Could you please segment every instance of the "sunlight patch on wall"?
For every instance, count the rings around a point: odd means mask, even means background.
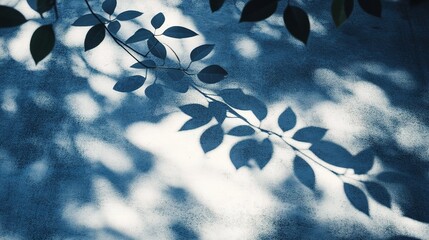
[[[125,152],[116,146],[112,144],[99,139],[87,134],[79,133],[75,138],[75,143],[80,153],[88,160],[92,163],[95,164],[99,163],[103,165],[113,172],[120,174],[128,173],[134,169],[134,165],[131,157]]]
[[[368,62],[366,63],[361,63],[353,64],[357,67],[360,68],[369,73],[376,75],[376,79],[382,82],[379,83],[386,83],[384,82],[389,81],[397,87],[401,89],[410,90],[415,90],[417,86],[416,87],[416,83],[413,78],[407,71],[388,67],[382,63],[372,62]]]
[[[83,92],[79,92],[77,93],[72,93],[65,97],[65,101],[67,105],[67,108],[70,114],[78,120],[86,122],[91,122],[98,118],[101,112],[101,110],[97,102],[93,99],[89,93]]]
[[[48,161],[45,158],[44,160],[40,160],[33,163],[27,167],[27,172],[28,178],[32,180],[34,182],[40,182],[46,178],[49,171]]]
[[[16,101],[19,91],[15,89],[5,89],[2,94],[1,109],[6,112],[11,113],[16,113],[18,110],[18,106]]]
[[[259,47],[257,43],[252,39],[246,36],[236,36],[234,42],[234,47],[237,52],[243,57],[248,59],[252,59],[257,58],[260,54]]]
[[[113,86],[115,85],[116,81],[104,75],[94,75],[90,77],[89,76],[88,81],[89,85],[94,91],[107,99],[110,104],[110,108],[114,108],[118,106],[126,96],[125,94],[118,92],[113,90]]]
[[[33,101],[39,108],[44,109],[53,109],[55,104],[54,99],[48,92],[42,91],[37,91],[39,92],[34,92],[30,94],[31,97]]]

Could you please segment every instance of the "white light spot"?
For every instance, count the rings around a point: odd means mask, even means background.
[[[260,53],[258,44],[255,41],[248,37],[242,36],[243,37],[238,37],[234,42],[234,46],[236,50],[239,54],[245,58],[250,59],[252,59],[258,57]]]
[[[83,92],[81,92],[77,93],[71,94],[66,97],[66,100],[69,112],[76,118],[80,120],[89,122],[94,120],[99,116],[100,112],[101,111],[99,106],[95,100],[87,93]]]

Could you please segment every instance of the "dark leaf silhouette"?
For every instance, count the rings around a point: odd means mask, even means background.
[[[120,92],[130,92],[136,90],[142,86],[143,86],[144,83],[146,79],[142,76],[136,75],[135,76],[131,76],[124,79],[120,80],[114,85],[113,89]]]
[[[222,6],[224,4],[225,0],[210,0],[210,7],[212,12],[218,11]]]
[[[375,159],[374,152],[370,149],[365,149],[357,154],[354,158],[354,165],[353,167],[356,174],[364,174],[368,172],[372,167],[374,162],[374,157]]]
[[[189,120],[181,127],[180,131],[192,130],[200,127],[205,125],[210,122],[210,118],[193,118]]]
[[[213,44],[206,44],[199,46],[192,50],[190,56],[191,61],[195,62],[196,61],[200,60],[206,57],[213,49],[215,45]]]
[[[380,183],[372,182],[364,182],[366,188],[368,192],[374,200],[375,200],[381,204],[389,208],[391,207],[391,198],[386,188],[379,184]]]
[[[10,7],[0,5],[0,28],[5,28],[18,26],[26,22],[26,18],[22,15],[22,13]]]
[[[208,107],[210,112],[215,118],[218,122],[218,123],[222,123],[225,120],[228,107],[223,103],[217,101],[213,101],[209,103],[209,107]]]
[[[311,126],[310,127],[306,127],[298,130],[293,136],[293,139],[304,142],[308,142],[313,143],[322,139],[325,134],[326,134],[327,131],[328,130],[323,128]]]
[[[221,144],[223,140],[224,132],[220,124],[217,124],[205,130],[201,136],[200,140],[200,144],[204,152],[206,153],[216,148]]]
[[[230,130],[227,134],[229,135],[236,136],[249,136],[254,134],[255,132],[255,130],[251,127],[247,125],[242,125],[240,126],[234,127],[234,128]]]
[[[107,22],[107,19],[97,14],[96,13],[97,17],[96,17],[92,14],[85,14],[77,19],[72,25],[75,26],[93,26],[100,23],[100,21],[96,18],[98,17],[103,23]]]
[[[302,184],[311,189],[314,190],[315,186],[315,174],[311,166],[303,159],[297,156],[296,156],[294,160],[294,164],[293,167],[295,175]]]
[[[242,110],[251,110],[259,120],[263,120],[267,115],[268,111],[267,108],[264,103],[255,97],[246,94],[240,89],[223,89],[219,94],[225,101],[227,103],[234,108]]]
[[[319,141],[314,143],[310,148],[311,151],[321,159],[326,162],[330,164],[334,165],[338,167],[349,168],[354,167],[355,163],[352,154],[341,146],[335,143],[328,141]]]
[[[153,60],[147,59],[149,60],[145,60],[134,64],[129,67],[139,69],[152,68],[156,68],[157,65],[156,64]]]
[[[331,14],[335,24],[338,28],[351,14],[353,9],[354,4],[354,0],[333,0],[331,7]]]
[[[381,17],[382,8],[381,1],[382,0],[358,0],[358,2],[362,9],[367,13],[376,17]]]
[[[197,76],[199,79],[201,81],[208,84],[213,84],[218,82],[226,78],[228,74],[223,68],[218,65],[210,65],[201,70],[197,75]]]
[[[43,13],[48,11],[52,9],[55,3],[55,1],[53,0],[37,0],[37,9],[36,9],[38,13],[42,15]]]
[[[377,175],[377,179],[378,179],[384,182],[391,183],[403,183],[409,181],[407,176],[403,174],[397,172],[393,172],[388,171],[384,172],[381,172],[381,173]]]
[[[165,22],[165,18],[164,14],[160,12],[161,13],[156,14],[151,20],[151,25],[156,29],[160,28],[164,23]]]
[[[105,36],[105,29],[103,24],[98,24],[94,26],[90,28],[90,29],[86,35],[84,43],[85,52],[86,51],[90,50],[96,47],[104,40]]]
[[[162,43],[158,41],[155,37],[150,37],[147,43],[149,50],[154,56],[159,58],[165,60],[167,54],[166,49]]]
[[[295,6],[288,5],[284,12],[283,17],[285,24],[286,27],[291,34],[291,35],[305,44],[306,44],[309,36],[310,30],[310,24],[307,13],[300,8]]]
[[[167,75],[171,78],[171,80],[177,81],[181,80],[184,76],[185,75],[183,71],[179,69],[167,69],[169,70],[165,70],[167,71]]]
[[[117,18],[118,20],[123,21],[131,20],[136,18],[142,15],[144,13],[142,13],[138,11],[133,10],[129,10],[124,12],[123,12],[118,15]]]
[[[117,5],[117,1],[115,0],[105,0],[102,5],[102,7],[103,11],[110,15],[112,15],[113,14],[115,9]]]
[[[364,192],[359,188],[353,185],[348,183],[344,183],[344,189],[346,196],[352,205],[358,210],[369,216],[369,212],[368,201],[366,196]]]
[[[283,132],[293,129],[295,126],[297,121],[296,116],[292,109],[291,108],[287,108],[279,117],[278,120],[278,124],[280,128],[281,128]]]
[[[267,0],[263,1],[261,0],[250,0],[244,7],[241,15],[240,22],[254,22],[263,20],[269,17],[275,12],[277,8],[278,2],[277,0]]]
[[[55,36],[52,24],[48,24],[50,25],[44,25],[39,27],[33,34],[30,43],[30,50],[32,57],[36,64],[46,57],[52,50],[55,44]]]
[[[149,86],[145,89],[145,94],[149,99],[156,100],[160,99],[164,95],[164,91],[161,85],[157,84],[153,84]]]
[[[187,81],[182,81],[172,80],[167,78],[167,79],[164,80],[165,86],[170,89],[176,92],[181,93],[186,93],[189,89],[189,85]]]
[[[179,107],[181,111],[187,115],[192,117],[193,118],[198,118],[203,119],[207,118],[211,119],[208,108],[202,105],[198,104],[187,104],[189,105],[184,105],[180,107]]]
[[[248,139],[241,141],[237,143],[231,148],[230,153],[230,158],[232,162],[236,169],[238,169],[244,166],[249,166],[249,161],[253,159],[262,170],[270,160],[272,156],[273,148],[271,141],[267,138],[260,143],[253,139]]]
[[[121,25],[118,21],[114,21],[108,24],[108,29],[111,33],[116,34],[118,34],[116,33],[120,30],[121,26]]]
[[[126,40],[126,43],[133,43],[146,40],[150,38],[151,37],[153,37],[153,33],[150,31],[144,28],[141,28],[135,32],[131,37]]]
[[[184,27],[178,26],[173,26],[168,28],[164,31],[163,35],[174,38],[180,38],[178,39],[185,38],[193,37],[197,35],[199,35],[198,34],[191,30]]]

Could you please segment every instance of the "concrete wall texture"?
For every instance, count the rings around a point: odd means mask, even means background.
[[[206,93],[217,94],[223,89],[238,88],[257,99],[259,109],[267,109],[268,113],[261,123],[251,111],[237,111],[255,125],[281,133],[277,122],[280,114],[289,106],[297,116],[297,125],[285,134],[284,139],[304,149],[302,153],[316,154],[319,160],[294,160],[297,154],[276,136],[269,136],[271,150],[242,150],[250,160],[248,166],[236,169],[231,149],[245,138],[225,135],[219,147],[204,154],[199,140],[204,131],[217,123],[215,118],[202,127],[187,131],[178,131],[189,118],[178,107],[196,102],[207,107],[208,101],[194,89],[179,94],[180,84],[171,82],[161,70],[156,83],[163,84],[164,95],[156,100],[146,98],[145,90],[155,79],[156,71],[149,71],[144,87],[132,93],[120,93],[112,89],[117,81],[145,70],[128,68],[135,62],[108,37],[95,49],[84,53],[83,44],[88,27],[72,27],[71,23],[88,11],[83,1],[57,1],[61,18],[55,25],[57,41],[53,53],[36,66],[31,58],[28,47],[32,33],[42,22],[28,22],[18,28],[0,30],[0,239],[429,239],[429,83],[429,2],[413,6],[404,1],[383,1],[383,13],[380,19],[367,15],[355,4],[354,12],[342,27],[336,29],[330,17],[330,1],[292,1],[309,12],[312,29],[307,47],[292,38],[283,25],[282,13],[287,1],[280,1],[278,11],[267,20],[255,23],[237,23],[246,0],[227,1],[221,11],[210,13],[208,1],[191,0],[119,1],[116,12],[132,9],[145,13],[134,21],[123,22],[117,37],[126,39],[142,26],[150,28],[150,18],[162,11],[167,20],[159,32],[168,26],[179,25],[196,31],[199,36],[181,40],[159,37],[175,50],[186,65],[189,61],[189,52],[203,43],[216,44],[213,53],[192,65],[196,70],[210,64],[219,64],[229,72],[228,79],[210,86],[196,81]],[[291,139],[295,132],[308,125],[328,129],[321,142],[300,143]],[[16,6],[28,18],[39,18],[24,1],[0,1],[2,5]],[[236,118],[227,118],[221,127],[225,132],[245,122]],[[267,134],[258,132],[253,137],[260,141],[267,138]],[[96,11],[101,11],[101,2],[89,1]],[[174,62],[174,54],[168,49],[167,65]],[[269,161],[261,170],[256,165],[268,157]],[[145,44],[135,44],[136,48],[146,49]],[[238,95],[231,101],[244,102]],[[371,156],[369,164],[362,156]]]

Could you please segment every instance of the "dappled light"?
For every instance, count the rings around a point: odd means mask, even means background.
[[[424,57],[429,53],[417,39],[429,32],[413,32],[422,27],[410,7],[399,1],[383,1],[383,10],[365,1],[354,1],[353,15],[347,6],[331,6],[331,2],[295,1],[291,4],[281,1],[263,2],[209,0],[205,1],[168,0],[137,3],[130,1],[58,1],[55,9],[34,11],[36,1],[1,1],[0,4],[21,11],[26,21],[21,24],[20,15],[14,20],[19,27],[11,28],[0,16],[0,119],[0,239],[11,239],[395,239],[425,239],[429,234],[429,162],[428,69]],[[34,31],[52,21],[56,46],[49,52],[50,43],[29,47]],[[333,0],[337,5],[345,2]]]

